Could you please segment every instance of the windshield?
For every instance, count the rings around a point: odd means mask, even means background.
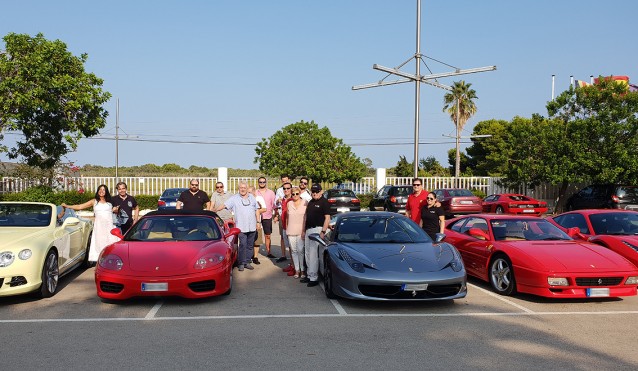
[[[327,198],[340,197],[350,197],[354,198],[356,197],[353,191],[349,190],[329,190],[327,193]]]
[[[9,203],[7,204],[0,204],[0,227],[44,227],[49,225],[51,221],[52,207],[48,205],[32,204]]]
[[[381,217],[371,216],[354,216],[341,218],[336,226],[336,240],[341,242],[362,243],[401,243],[432,242],[428,235],[417,225],[408,218],[400,216]]]
[[[638,234],[638,213],[610,212],[611,213],[594,214],[590,215],[590,220],[595,234],[620,235],[634,235]]]
[[[124,241],[143,241],[154,242],[177,241],[200,241],[219,240],[221,237],[221,233],[214,219],[209,217],[199,216],[154,216],[144,218],[130,229],[124,237]]]
[[[543,219],[531,219],[513,219],[491,220],[491,225],[495,240],[522,241],[522,240],[531,241],[554,240],[573,240],[568,235],[555,226]]]
[[[178,198],[181,194],[184,191],[188,189],[186,188],[173,188],[169,189],[166,189],[163,193],[161,197],[166,198]]]

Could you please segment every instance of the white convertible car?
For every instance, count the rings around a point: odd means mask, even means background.
[[[75,268],[87,263],[88,251],[93,225],[91,221],[78,218],[73,210],[68,209],[62,214],[62,208],[53,204],[33,202],[0,202],[0,296],[15,295],[32,292],[41,297],[50,297],[56,293],[59,277],[70,272]]]

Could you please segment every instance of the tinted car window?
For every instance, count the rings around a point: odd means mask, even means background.
[[[638,214],[630,213],[606,213],[602,214],[594,214],[590,215],[590,220],[595,234],[623,235],[636,234],[638,231]]]
[[[393,195],[398,196],[408,196],[412,191],[411,187],[396,187],[393,193]]]
[[[452,189],[454,190],[449,190],[448,193],[453,197],[462,197],[473,196],[472,192],[468,190],[464,189]]]
[[[339,220],[336,231],[336,240],[342,242],[365,243],[402,243],[425,242],[431,242],[431,239],[417,225],[407,218],[401,217],[400,218],[394,217],[358,216],[343,218]]]
[[[49,205],[31,204],[17,204],[4,204],[0,205],[0,226],[23,227],[41,227],[48,226],[50,222],[52,213],[52,209]]]
[[[586,221],[584,216],[580,214],[567,214],[554,218],[554,219],[559,225],[565,228],[570,228],[575,227],[579,228],[580,232],[583,233],[590,234]]]
[[[133,241],[151,241],[155,242],[174,241],[200,241],[217,240],[221,238],[221,232],[217,223],[213,218],[198,216],[153,216],[144,218],[130,229],[125,235],[124,240]]]
[[[351,197],[355,198],[356,196],[353,191],[349,190],[338,189],[334,189],[332,190],[328,190],[326,194],[327,196],[326,195],[327,198],[336,197]]]
[[[173,188],[169,189],[166,189],[163,193],[161,197],[168,197],[175,198],[179,197],[184,190],[186,190],[186,188]]]
[[[619,198],[633,199],[638,200],[638,187],[628,187],[624,186],[622,187],[618,187],[616,194]]]

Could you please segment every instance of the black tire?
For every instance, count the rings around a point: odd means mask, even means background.
[[[495,213],[498,214],[503,214],[504,212],[504,210],[502,206],[497,206],[495,210]]]
[[[494,257],[490,263],[489,276],[490,283],[495,292],[501,295],[510,296],[516,293],[516,286],[515,277],[511,261],[506,255],[499,255]]]
[[[55,293],[57,289],[59,280],[59,273],[58,258],[56,253],[54,250],[50,250],[47,254],[43,265],[41,274],[42,282],[39,292],[39,296],[42,298],[52,297]]]
[[[89,261],[89,256],[90,246],[91,244],[92,232],[91,232],[88,237],[86,246],[85,251],[85,256],[81,265],[82,268],[87,269],[91,267],[91,263]]]
[[[324,291],[327,298],[332,299],[336,299],[337,297],[333,291],[333,279],[330,266],[330,258],[328,254],[326,254],[324,260],[324,268],[323,275]]]
[[[230,278],[230,282],[229,289],[221,295],[226,296],[227,296],[231,294],[233,286],[233,277],[232,270],[231,268]]]

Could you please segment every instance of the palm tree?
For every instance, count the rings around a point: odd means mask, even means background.
[[[476,113],[477,109],[476,105],[473,100],[477,98],[475,90],[470,89],[471,83],[466,83],[462,79],[461,81],[453,83],[452,90],[444,95],[444,104],[443,111],[449,113],[452,120],[456,127],[456,152],[455,175],[457,179],[460,175],[460,135],[466,122]]]

